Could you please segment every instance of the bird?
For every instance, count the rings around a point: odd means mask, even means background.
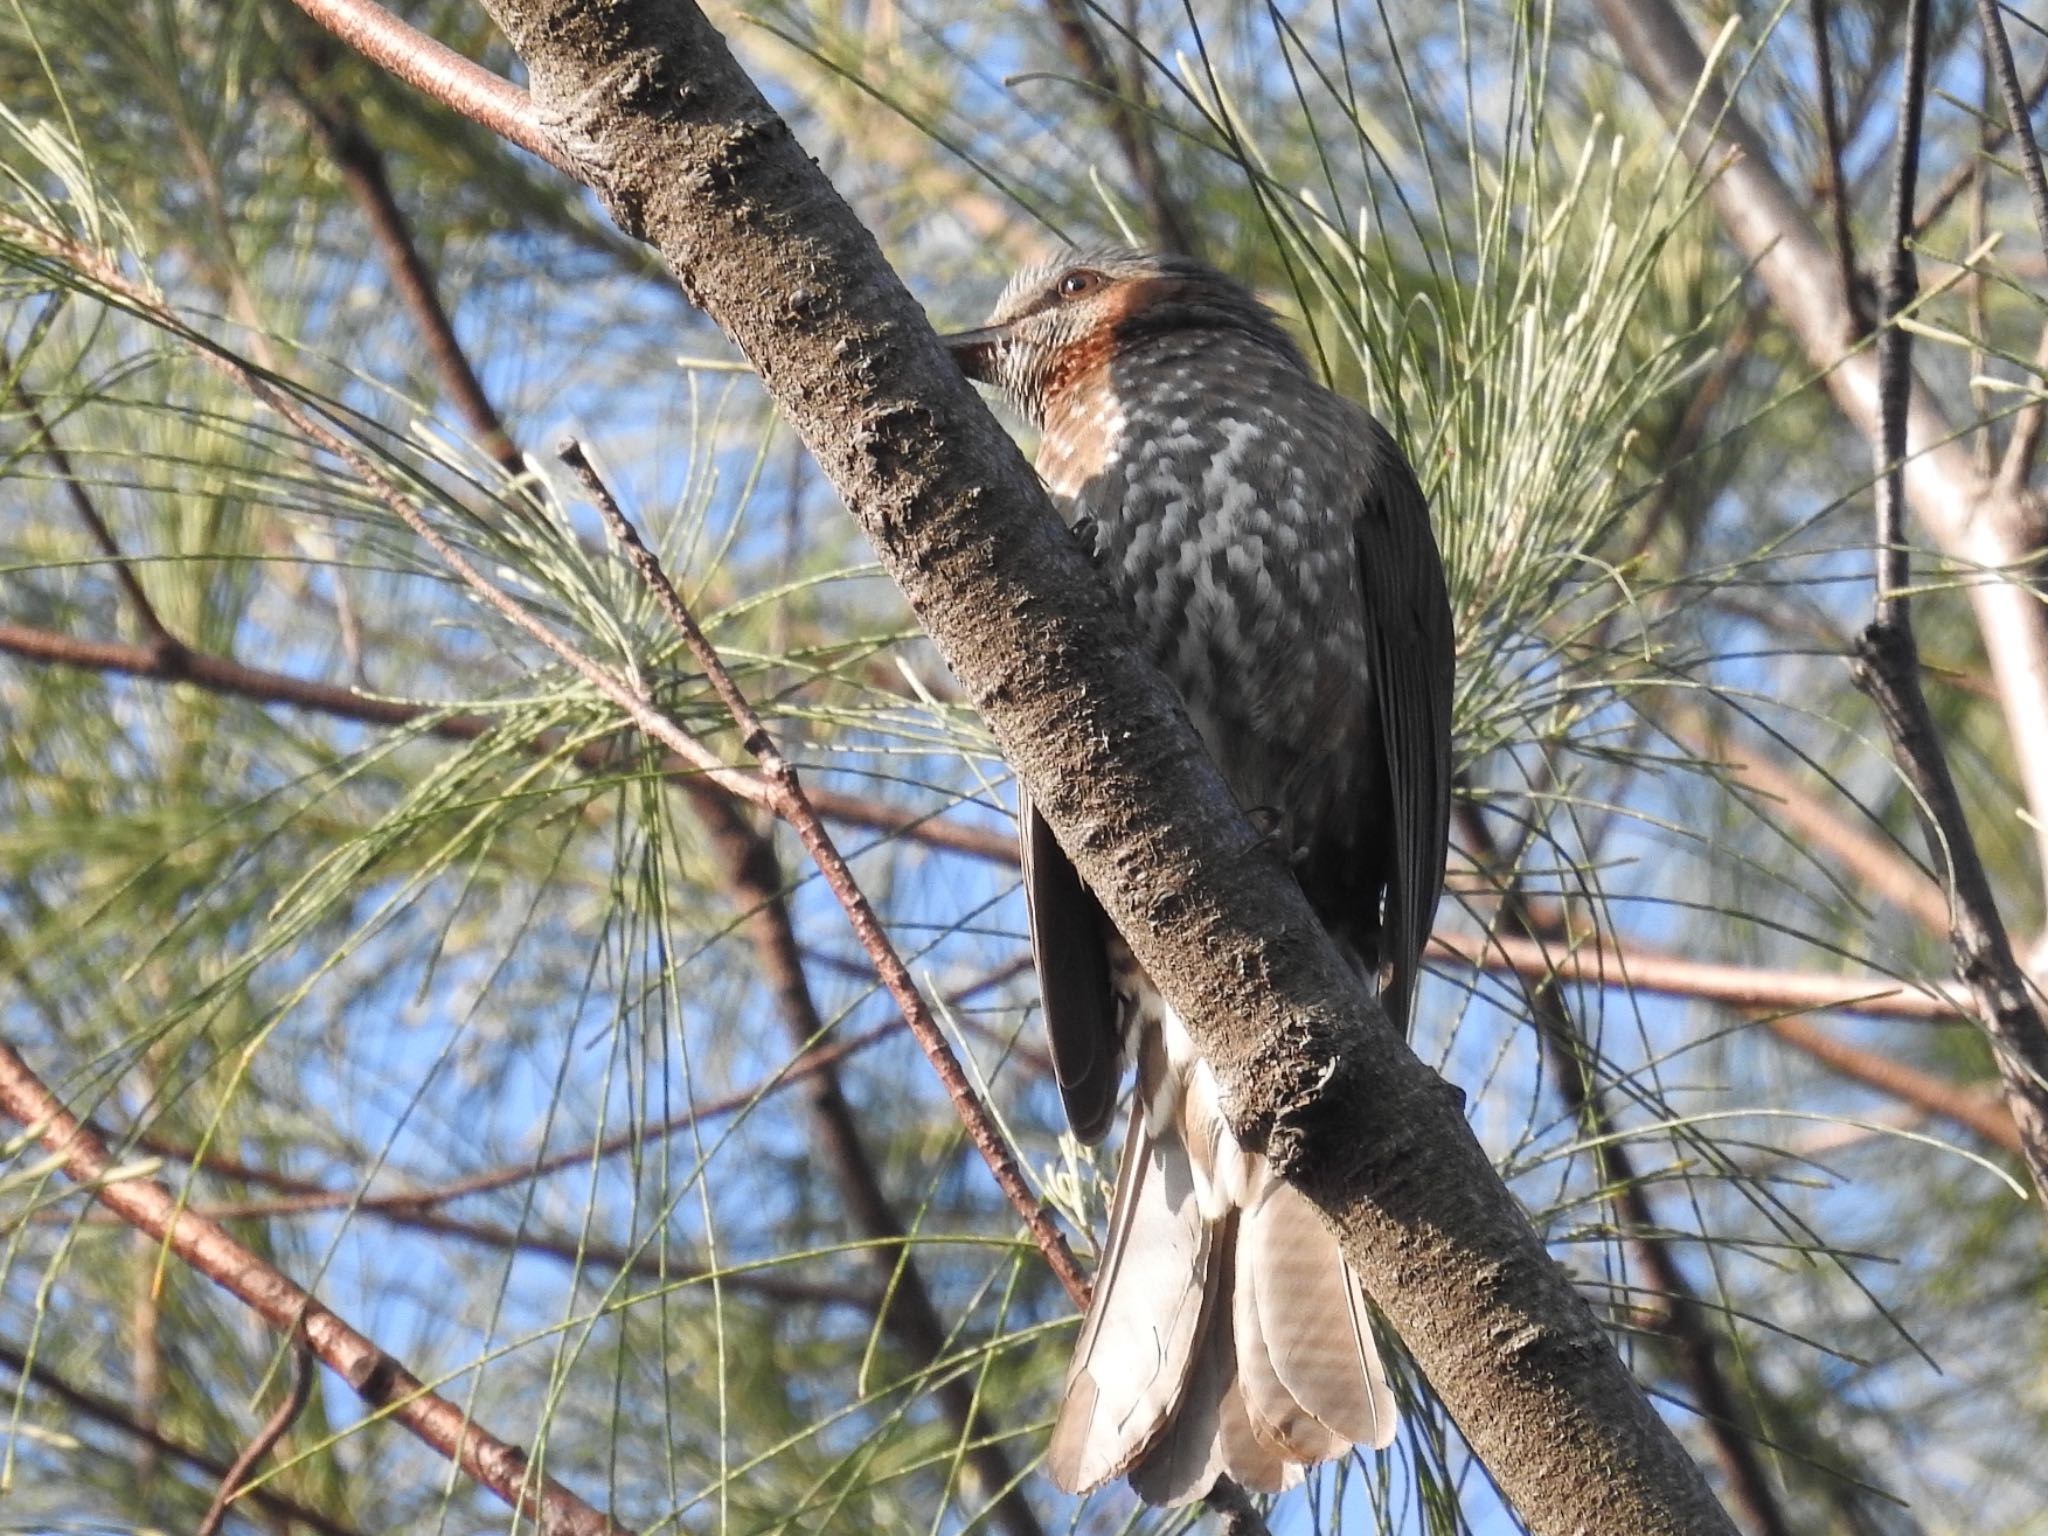
[[[983,326],[944,338],[961,371],[995,390],[1040,433],[1036,468],[1057,510],[1088,548],[1247,814],[1290,862],[1309,903],[1404,1026],[1442,883],[1448,825],[1454,644],[1445,575],[1423,489],[1394,437],[1364,409],[1321,384],[1277,315],[1240,282],[1187,255],[1109,248],[1063,252],[1016,273]],[[1072,1134],[1092,1145],[1111,1130],[1127,1065],[1137,1079],[1108,1231],[1046,1456],[1052,1481],[1078,1495],[1122,1476],[1145,1503],[1176,1506],[1206,1495],[1222,1475],[1255,1492],[1278,1492],[1356,1446],[1385,1448],[1397,1430],[1397,1410],[1360,1283],[1313,1207],[1230,1132],[1217,1078],[1022,791],[1018,825],[1024,890],[1055,1078]]]

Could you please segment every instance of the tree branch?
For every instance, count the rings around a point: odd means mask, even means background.
[[[2018,79],[2013,53],[2000,14],[2000,0],[1977,0],[1977,9],[1987,48],[1989,69],[1997,84],[2008,115],[2008,131],[2016,142],[2023,176],[2044,255],[2048,255],[2048,181],[2031,123],[2030,105]]]
[[[2038,1190],[2048,1198],[2048,1032],[2013,953],[1952,776],[1936,723],[1924,697],[1910,604],[1911,552],[1906,540],[1904,465],[1907,446],[1912,336],[1897,320],[1918,295],[1918,277],[1910,236],[1926,84],[1927,0],[1909,0],[1907,52],[1894,175],[1891,228],[1884,297],[1886,323],[1878,337],[1880,418],[1875,506],[1876,614],[1859,641],[1854,677],[1880,711],[1902,773],[1914,790],[1933,858],[1946,869],[1952,940],[1960,973],[1977,1001],[1981,1023],[1991,1041],[2024,1154]]]
[[[1970,1017],[1970,1000],[1960,989],[1936,984],[1920,988],[1883,975],[1837,976],[1724,965],[1604,942],[1586,942],[1560,950],[1554,947],[1561,934],[1547,927],[1535,938],[1506,934],[1481,936],[1442,932],[1432,935],[1430,953],[1485,971],[1508,972],[1534,980],[1554,979],[1715,1003],[1752,1012],[1834,1011],[1878,1017],[1936,1021]]]
[[[687,290],[739,343],[862,526],[1092,887],[1179,1012],[1226,1088],[1235,1130],[1323,1207],[1372,1292],[1499,1483],[1535,1531],[1637,1536],[1730,1530],[1705,1484],[1506,1190],[1458,1111],[1458,1097],[1408,1051],[1307,906],[1292,875],[1245,822],[1165,682],[1142,658],[1088,562],[1055,522],[1027,466],[956,371],[872,243],[691,5],[621,0],[600,9],[579,3],[499,3],[492,8],[528,65],[536,103],[624,229],[656,243]]]
[[[433,275],[420,254],[410,226],[390,185],[385,159],[346,104],[320,98],[316,68],[307,63],[283,84],[357,205],[384,260],[394,292],[415,326],[446,393],[484,449],[511,476],[522,474],[524,463],[457,336]]]
[[[158,681],[182,683],[268,706],[285,706],[363,723],[397,727],[418,725],[425,734],[448,740],[475,741],[499,727],[489,716],[448,711],[438,706],[379,697],[348,688],[243,665],[229,657],[183,648],[168,656],[148,647],[82,639],[0,620],[0,651],[41,663]],[[926,813],[897,808],[871,798],[822,789],[807,791],[818,811],[834,820],[983,860],[1015,863],[1015,836]],[[618,774],[638,760],[599,742],[578,750],[576,764],[595,773]],[[699,770],[673,753],[658,762],[656,772],[677,779],[696,777]],[[558,745],[543,737],[532,744],[536,753],[558,750]]]
[[[126,597],[131,611],[154,650],[172,652],[182,649],[181,643],[167,629],[100,512],[77,475],[69,458],[5,350],[0,348],[0,373],[10,374],[10,396],[26,418],[31,430],[30,441],[49,461],[77,517],[111,565],[112,573]]]
[[[1701,82],[1706,61],[1671,0],[1596,0],[1625,62],[1666,115],[1678,121],[1699,88],[1699,110],[1679,124],[1686,151],[1698,163],[1714,159],[1717,145],[1732,152],[1716,161],[1708,192],[1725,230],[1754,271],[1846,418],[1874,445],[1880,441],[1878,363],[1868,348],[1859,348],[1855,320],[1842,296],[1834,262],[1805,209],[1773,165],[1767,147],[1714,81]],[[2026,497],[2008,492],[1981,474],[1933,394],[1908,376],[1904,496],[1949,562],[1972,575],[1965,589],[1978,621],[2009,736],[2022,794],[2034,827],[2037,880],[2048,873],[2048,616],[2024,575],[2039,559],[2029,534],[2036,520]]]
[[[537,1520],[546,1536],[631,1536],[625,1529],[550,1477],[532,1470],[524,1452],[483,1430],[463,1408],[430,1390],[393,1357],[212,1221],[181,1208],[175,1195],[161,1183],[143,1178],[108,1179],[115,1163],[101,1134],[66,1110],[10,1044],[0,1040],[0,1111],[22,1124],[78,1184],[122,1220],[166,1244],[175,1255],[250,1307],[279,1333],[304,1338],[318,1356],[345,1379],[374,1414],[388,1414],[510,1506]]]
[[[1916,240],[1925,235],[1962,193],[1978,179],[1982,168],[1978,160],[1972,159],[1954,168],[1916,216],[1914,230]],[[2025,94],[2024,107],[2029,114],[2048,94],[2048,69],[2044,71]],[[2010,134],[2009,126],[1989,124],[1979,153],[1987,154],[1998,148]]]
[[[1163,248],[1186,254],[1201,254],[1196,231],[1187,209],[1173,193],[1147,118],[1125,87],[1117,67],[1102,46],[1088,17],[1088,0],[1045,0],[1046,8],[1067,55],[1100,100],[1124,160],[1143,197],[1155,238]]]
[[[555,134],[539,117],[527,93],[426,36],[380,7],[360,0],[294,0],[301,10],[343,42],[396,77],[568,175],[576,176],[575,162],[559,145]]]

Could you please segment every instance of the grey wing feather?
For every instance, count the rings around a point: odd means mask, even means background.
[[[1367,666],[1378,717],[1396,826],[1396,874],[1388,894],[1383,958],[1392,961],[1395,974],[1384,1001],[1396,1024],[1405,1027],[1420,963],[1442,890],[1451,788],[1450,733],[1455,645],[1444,573],[1422,489],[1396,443],[1376,421],[1363,438],[1366,482],[1374,488],[1358,511],[1356,542],[1367,633]]]
[[[1108,919],[1020,785],[1019,792],[1020,857],[1034,959],[1040,983],[1043,1015],[1056,1078],[1071,1130],[1083,1143],[1100,1142],[1113,1118],[1121,1074],[1120,1043],[1107,949]]]

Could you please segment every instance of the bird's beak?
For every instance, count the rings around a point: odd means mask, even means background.
[[[942,336],[941,341],[967,378],[984,383],[994,383],[997,350],[1005,335],[1005,328],[1000,326],[986,326],[975,329]]]

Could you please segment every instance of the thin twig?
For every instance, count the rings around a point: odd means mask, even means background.
[[[26,417],[31,430],[30,445],[37,447],[49,461],[75,513],[111,565],[113,575],[122,588],[134,616],[154,648],[174,652],[183,646],[167,629],[109,527],[85,489],[71,461],[4,349],[0,349],[0,374],[9,374],[11,398]]]
[[[358,206],[383,257],[396,296],[414,323],[448,398],[462,414],[474,436],[500,467],[515,476],[523,472],[523,460],[456,334],[433,274],[421,256],[410,226],[391,187],[385,158],[344,104],[319,99],[311,80],[290,80],[286,88]]]
[[[12,1046],[0,1040],[0,1111],[22,1124],[78,1184],[123,1221],[155,1237],[192,1268],[234,1295],[280,1332],[305,1339],[319,1357],[345,1379],[374,1413],[388,1414],[510,1506],[539,1521],[546,1536],[630,1536],[623,1527],[529,1464],[525,1452],[485,1431],[463,1408],[434,1392],[391,1355],[214,1222],[181,1208],[175,1193],[151,1178],[109,1178],[116,1165],[103,1135],[67,1110]]]
[[[211,1506],[197,1528],[194,1536],[216,1536],[232,1503],[242,1494],[242,1485],[253,1470],[289,1430],[309,1401],[317,1371],[316,1357],[303,1341],[293,1342],[293,1372],[288,1395],[226,1471]]]
[[[1997,83],[2007,111],[2009,129],[2015,142],[2044,254],[2048,256],[2048,180],[2031,123],[2029,102],[2019,83],[2011,47],[2000,14],[2000,0],[1977,0],[1977,8],[1986,43],[1989,68]]]
[[[1155,239],[1165,248],[1185,254],[1200,255],[1196,232],[1188,211],[1173,191],[1147,117],[1136,98],[1137,84],[1127,88],[1117,67],[1102,46],[1088,17],[1088,0],[1044,0],[1065,52],[1102,102],[1113,135],[1132,176],[1144,198]]]
[[[612,535],[684,641],[740,731],[745,748],[761,764],[761,783],[770,788],[769,807],[791,825],[843,908],[857,938],[944,1086],[971,1138],[1067,1292],[1079,1306],[1085,1306],[1089,1283],[1043,1203],[1032,1193],[1006,1141],[963,1072],[945,1036],[790,764],[751,704],[740,691],[660,565],[595,472],[573,438],[560,445],[559,456],[579,478]]]
[[[0,651],[41,663],[163,682],[182,683],[268,706],[286,706],[361,723],[395,727],[418,726],[425,734],[452,741],[473,742],[499,728],[490,717],[389,698],[241,664],[232,658],[187,648],[169,656],[147,647],[84,639],[0,620]],[[812,803],[829,819],[987,861],[1015,864],[1015,836],[928,813],[895,807],[869,797],[821,789],[808,790]],[[603,742],[579,748],[573,760],[589,772],[612,775],[637,769],[637,761]],[[670,779],[696,775],[696,768],[672,753],[657,763],[655,771]],[[560,750],[554,739],[543,735],[530,745],[537,755]]]
[[[857,881],[809,803],[794,769],[662,567],[575,438],[566,438],[558,455],[581,484],[616,542],[705,674],[769,781],[784,786],[789,803],[780,813],[796,831],[854,927],[854,932],[936,1071],[964,1124],[1075,1306],[1085,1311],[1091,1287],[1044,1206],[1031,1196],[1010,1146],[978,1097]],[[815,1038],[821,1027],[803,972],[803,957],[782,898],[772,849],[742,821],[732,803],[702,792],[699,803],[736,888],[755,900],[756,951],[793,1036],[801,1042]],[[811,1108],[850,1214],[868,1235],[893,1238],[901,1232],[834,1076],[812,1079]],[[916,1350],[933,1361],[944,1351],[944,1333],[923,1278],[906,1259],[894,1280],[897,1303],[884,1317]],[[1038,1531],[1038,1520],[1012,1481],[1008,1461],[985,1447],[975,1453],[1000,1515],[1013,1530]],[[950,1377],[939,1385],[940,1400],[970,1442],[977,1413],[969,1381]],[[1253,1524],[1232,1526],[1244,1532],[1263,1532],[1253,1512]],[[1244,1497],[1227,1478],[1220,1485]]]
[[[1895,320],[1917,297],[1917,273],[1910,235],[1925,97],[1927,54],[1927,0],[1909,0],[1904,92],[1899,119],[1884,297],[1886,324],[1878,339],[1880,424],[1875,505],[1876,613],[1859,640],[1853,675],[1884,721],[1901,771],[1914,792],[1934,861],[1945,871],[1951,914],[1951,937],[1961,977],[1977,1002],[1980,1023],[1990,1039],[2036,1189],[2048,1197],[2048,1032],[2014,956],[1922,686],[1910,604],[1911,552],[1906,541],[1904,487],[1912,335]]]
[[[1829,0],[1811,0],[1811,20],[1826,159],[1827,193],[1833,220],[1835,250],[1843,298],[1861,331],[1868,330],[1868,318],[1855,266],[1848,191],[1843,172],[1843,139],[1835,88]]]
[[[1980,168],[1975,159],[1968,163],[1955,167],[1916,216],[1913,233],[1916,239],[1923,237],[1978,176]],[[2029,114],[2048,94],[2048,69],[2044,71],[2024,95],[2024,107]],[[2010,133],[2009,126],[1990,124],[1980,148],[1980,154],[1988,154],[2002,145]]]
[[[134,1439],[139,1445],[185,1465],[217,1481],[227,1478],[229,1467],[215,1457],[162,1433],[157,1427],[135,1417],[120,1404],[75,1386],[45,1364],[30,1359],[12,1345],[0,1343],[0,1365],[65,1405],[69,1409]],[[362,1536],[353,1526],[267,1487],[258,1486],[246,1494],[249,1501],[280,1522],[303,1525],[326,1536]]]

